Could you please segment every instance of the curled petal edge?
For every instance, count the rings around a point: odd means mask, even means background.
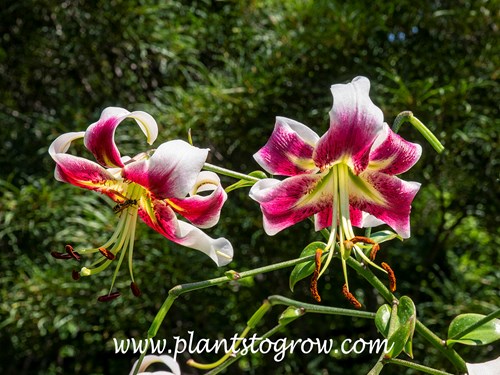
[[[90,125],[85,133],[84,144],[94,155],[98,163],[106,167],[123,167],[122,158],[114,140],[115,130],[125,118],[133,118],[145,135],[149,144],[152,144],[158,135],[158,127],[156,122],[152,116],[145,112],[141,111],[130,112],[122,108],[116,107],[109,107],[104,109],[98,121]]]

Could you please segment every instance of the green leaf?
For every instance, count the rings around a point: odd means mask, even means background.
[[[412,341],[415,328],[416,320],[416,309],[414,304],[412,300],[406,296],[402,296],[399,301],[398,312],[398,316],[400,320],[400,324],[403,325],[408,326],[409,330],[409,335],[407,339],[405,344],[404,351],[413,359],[412,345]]]
[[[371,234],[370,237],[371,239],[380,244],[381,243],[389,241],[396,238],[402,240],[402,237],[393,232],[389,230],[384,230]]]
[[[292,292],[296,283],[301,280],[307,277],[313,273],[315,268],[315,264],[314,260],[301,263],[295,266],[290,275],[289,280],[289,285]],[[319,242],[312,242],[301,252],[300,257],[303,257],[315,254],[317,249],[325,250],[327,244],[317,241]]]
[[[380,306],[376,314],[375,321],[376,326],[378,330],[383,336],[383,337],[387,338],[389,330],[389,326],[391,311],[391,307],[387,304],[383,304],[385,305]]]
[[[388,339],[387,347],[389,348],[389,352],[384,356],[387,358],[394,358],[398,356],[402,352],[411,333],[411,329],[409,325],[405,324],[400,326]]]
[[[500,319],[493,319],[480,326],[468,333],[460,337],[457,336],[465,330],[485,317],[485,315],[470,313],[460,315],[454,318],[449,327],[447,345],[452,345],[456,343],[467,345],[485,345],[500,339]]]
[[[258,170],[248,173],[250,174],[247,175],[261,179],[267,178],[268,177],[265,172]]]
[[[228,192],[241,188],[253,186],[256,182],[257,181],[253,181],[242,179],[235,183],[227,187],[226,187],[225,191]],[[254,171],[250,173],[247,175],[261,179],[266,178],[267,178],[267,175],[262,171]]]
[[[290,306],[280,315],[278,321],[280,325],[284,325],[288,324],[294,320],[305,314],[305,313],[304,309]]]
[[[394,328],[394,332],[389,335],[389,328],[391,324],[391,307],[386,304],[381,306],[376,313],[375,322],[377,328],[384,337],[388,338],[388,343],[387,347],[390,348],[389,352],[385,354],[387,358],[393,358],[398,356],[403,351],[413,358],[412,347],[412,340],[416,322],[416,311],[414,303],[409,297],[404,296],[400,298],[399,303],[396,307],[397,308],[396,315],[392,318],[397,320],[393,324]]]

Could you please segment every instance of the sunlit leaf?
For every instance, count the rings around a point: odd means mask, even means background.
[[[313,273],[315,268],[315,264],[314,260],[301,263],[295,266],[290,275],[289,282],[289,286],[292,292],[296,283],[301,280],[307,277]],[[301,252],[300,257],[303,257],[315,254],[317,249],[325,250],[326,244],[318,241],[310,244]]]
[[[469,313],[460,315],[454,318],[449,327],[447,344],[452,345],[456,343],[467,345],[485,345],[500,339],[500,319],[493,319],[478,327],[472,331],[460,337],[456,337],[458,335],[469,327],[483,319],[486,316],[479,314]]]

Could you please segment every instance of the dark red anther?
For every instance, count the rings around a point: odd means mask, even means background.
[[[382,261],[381,265],[384,270],[388,273],[389,283],[389,288],[391,292],[394,292],[396,289],[396,279],[394,271],[391,268],[387,263],[383,262]]]
[[[74,251],[73,247],[69,244],[65,246],[65,249],[67,253],[68,254],[73,258],[78,261],[80,261],[81,257],[78,252]]]
[[[72,276],[73,280],[78,280],[80,279],[80,275],[79,271],[73,270],[72,271]]]
[[[51,252],[51,256],[55,258],[55,259],[59,259],[64,260],[72,259],[72,256],[70,254],[53,251]]]
[[[347,300],[356,308],[359,309],[362,307],[361,303],[357,300],[353,294],[347,289],[347,285],[345,283],[342,290],[342,291]]]
[[[110,251],[103,247],[101,247],[100,246],[99,251],[103,256],[109,260],[113,260],[115,259],[115,255]]]
[[[101,302],[107,302],[117,298],[121,295],[120,294],[119,292],[114,292],[112,293],[98,297],[98,301]]]
[[[138,286],[135,282],[131,282],[130,287],[134,296],[137,297],[139,297],[142,293]]]

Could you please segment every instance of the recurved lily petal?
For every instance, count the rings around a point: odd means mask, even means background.
[[[60,135],[56,138],[50,146],[48,151],[50,156],[56,161],[57,154],[63,154],[67,152],[70,146],[73,141],[84,137],[85,132],[71,132]]]
[[[198,228],[188,223],[182,221],[178,221],[174,212],[165,201],[154,201],[151,212],[142,206],[139,210],[139,215],[146,224],[172,241],[181,245],[201,251],[210,257],[219,267],[227,264],[232,260],[233,254],[233,247],[227,239],[223,238],[213,239]]]
[[[107,181],[113,181],[114,177],[107,170],[96,163],[88,160],[84,158],[66,154],[72,142],[83,137],[86,132],[70,132],[57,137],[52,143],[49,148],[49,154],[57,164],[54,173],[56,180],[72,184],[76,186],[92,190],[99,190],[104,186]]]
[[[392,227],[401,237],[406,238],[410,237],[410,228],[409,217],[411,209],[411,203],[420,187],[420,183],[404,181],[394,176],[378,173],[373,173],[366,171],[354,182],[350,180],[349,191],[350,204],[354,207],[371,215]],[[363,183],[369,189],[364,189],[361,187]]]
[[[264,147],[259,150],[254,156],[255,160],[269,173],[278,175],[291,176],[306,173],[311,173],[318,170],[313,161],[312,156],[315,144],[319,141],[319,136],[313,131],[306,126],[296,121],[282,117],[277,117],[274,130],[270,138]]]
[[[107,107],[101,114],[100,118],[97,122],[90,125],[85,134],[84,144],[94,155],[98,163],[106,167],[123,167],[123,164],[120,153],[115,143],[114,138],[115,131],[118,125],[126,118],[133,118],[146,136],[148,144],[152,144],[157,137],[158,131],[157,123],[152,116],[145,112],[139,111],[130,112],[122,108],[116,107]]]
[[[57,181],[69,183],[76,186],[91,190],[105,190],[107,182],[115,181],[115,177],[98,164],[81,157],[65,154],[61,154],[57,156],[56,164],[57,163],[54,175]]]
[[[138,183],[154,194],[156,199],[175,198],[184,198],[190,191],[194,185],[208,155],[208,149],[200,149],[180,140],[174,140],[162,144],[149,159],[136,162],[126,165],[123,169],[122,174],[125,179]]]
[[[207,171],[201,171],[195,185],[195,189],[189,197],[185,198],[171,198],[166,200],[174,210],[181,215],[200,228],[209,228],[215,225],[219,219],[222,207],[228,196],[220,184],[220,179],[215,173]],[[209,195],[198,195],[196,193],[212,191]]]
[[[368,168],[371,170],[376,170],[381,173],[385,173],[391,175],[395,175],[406,172],[418,161],[421,155],[422,149],[420,145],[406,141],[400,136],[392,131],[387,124],[384,123],[383,131],[379,136],[375,142],[370,153],[370,162]]]
[[[330,128],[320,139],[314,152],[313,158],[317,166],[324,167],[341,162],[348,164],[357,175],[368,166],[370,149],[383,127],[383,113],[378,107],[374,105],[369,96],[370,82],[366,77],[358,77],[348,84],[339,84],[331,86],[331,91],[333,95],[333,106],[330,112]]]
[[[264,229],[268,235],[273,235],[286,228],[298,222],[323,210],[331,204],[332,200],[332,194],[326,186],[323,173],[313,175],[302,175],[290,177],[283,181],[272,179],[264,179],[257,182],[251,189],[249,194],[251,198],[260,203],[264,218]]]

